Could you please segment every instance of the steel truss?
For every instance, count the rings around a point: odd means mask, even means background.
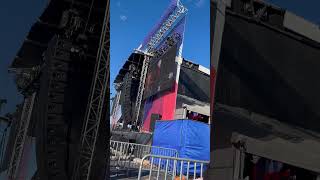
[[[150,40],[147,45],[146,52],[149,53],[153,51],[153,50],[157,45],[167,34],[167,33],[172,27],[176,22],[178,22],[179,17],[180,17],[184,16],[187,12],[188,11],[187,8],[185,8],[179,0],[177,2],[177,7],[164,23],[163,23],[159,29],[156,34],[154,34]]]
[[[175,45],[179,42],[181,41],[181,35],[177,33],[175,33],[168,37],[163,45],[161,45],[161,47],[153,53],[153,58],[155,58],[155,59],[160,57],[166,52],[167,52],[168,49]]]
[[[109,0],[108,0],[105,12],[105,15],[103,23],[103,27],[101,32],[100,43],[98,51],[95,70],[93,82],[89,98],[86,117],[84,121],[80,142],[80,153],[79,158],[75,166],[75,170],[73,176],[73,180],[89,180],[91,176],[92,165],[99,131],[99,129],[102,117],[102,113],[107,113],[104,109],[106,101],[106,95],[109,83],[109,63],[110,59],[109,52],[109,47],[110,43],[109,38]]]
[[[146,55],[144,55],[143,65],[141,70],[141,74],[139,84],[137,97],[135,105],[135,117],[134,121],[136,126],[140,125],[139,124],[138,122],[140,113],[141,104],[143,96],[145,85],[145,80],[147,75],[149,63],[150,57]]]
[[[159,57],[163,53],[171,46],[177,41],[181,40],[180,39],[179,35],[174,34],[167,39],[164,45],[158,50],[155,49],[157,46],[168,34],[167,34],[176,22],[178,22],[178,19],[186,14],[188,10],[184,7],[180,1],[180,0],[177,1],[177,6],[170,16],[168,18],[160,27],[156,34],[155,33],[147,44],[147,49],[142,53],[145,54],[139,83],[139,87],[136,101],[135,106],[135,110],[134,121],[136,126],[140,125],[139,124],[139,118],[141,105],[144,91],[145,84],[145,80],[147,75],[150,58],[151,57],[153,56],[155,58]]]
[[[20,178],[18,177],[17,177],[21,160],[22,155],[29,125],[33,108],[34,103],[36,95],[35,91],[30,97],[30,95],[25,98],[25,100],[24,104],[20,121],[18,127],[12,154],[9,166],[8,173],[8,177],[10,180],[14,180]]]
[[[113,105],[111,113],[112,118],[113,118],[117,115],[119,107],[120,100],[121,94],[121,89],[116,95],[113,100],[113,104],[112,102]],[[117,124],[113,121],[111,122],[112,124],[112,129],[116,128],[115,127],[115,124]]]

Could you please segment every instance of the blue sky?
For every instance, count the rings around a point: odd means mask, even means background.
[[[110,40],[110,51],[111,56],[110,67],[111,82],[112,84],[115,77],[126,60],[135,48],[137,48],[155,24],[159,21],[161,16],[168,6],[171,0],[138,0],[134,1],[130,0],[111,0],[110,28],[111,33]],[[209,18],[210,11],[209,0],[184,0],[180,1],[188,8],[187,20],[186,24],[185,35],[183,50],[183,57],[197,63],[209,68],[210,62],[210,16]],[[115,92],[111,83],[111,93]]]
[[[1,1],[0,8],[0,74],[0,98],[6,98],[8,102],[0,113],[0,115],[10,112],[15,110],[15,105],[22,101],[22,96],[18,94],[12,75],[8,73],[8,68],[15,56],[32,25],[37,19],[42,12],[48,0],[35,0],[31,1],[11,0],[9,1]]]

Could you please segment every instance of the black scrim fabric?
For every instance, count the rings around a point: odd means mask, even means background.
[[[317,47],[270,28],[244,19],[233,15],[227,15],[224,29],[216,87],[216,102],[232,106],[241,107],[276,119],[294,124],[302,127],[320,132],[320,83],[317,82],[320,75],[320,51]]]

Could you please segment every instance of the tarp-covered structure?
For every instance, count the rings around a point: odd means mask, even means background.
[[[184,158],[197,160],[210,161],[210,129],[208,124],[197,121],[183,119],[185,120],[174,120],[168,121],[158,120],[155,125],[155,129],[153,137],[153,146],[169,148],[176,149],[178,152],[179,158]],[[194,173],[194,165],[190,163],[189,172]],[[197,165],[197,173],[201,172],[200,171],[200,164]],[[187,166],[187,162],[184,165],[184,172],[186,172]],[[157,154],[156,150],[152,150],[152,154]],[[180,164],[178,162],[178,167]]]

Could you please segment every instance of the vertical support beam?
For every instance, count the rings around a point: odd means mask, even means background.
[[[181,67],[183,60],[184,59],[180,56],[177,56],[175,61],[176,61],[177,68],[176,75],[176,79],[175,81],[176,85],[175,87],[176,89],[175,88],[176,92],[175,90],[176,95],[174,103],[174,112],[176,109],[177,98],[178,92],[178,87],[180,75]],[[182,52],[183,41],[182,39],[182,43],[178,50],[181,49]]]
[[[234,168],[233,171],[233,179],[235,179],[235,180],[239,178],[240,176],[240,161],[241,157],[240,153],[241,154],[240,150],[234,147],[233,146],[234,151],[234,155],[233,164]]]
[[[182,105],[183,111],[183,119],[187,119],[187,105],[183,103]]]
[[[9,180],[14,180],[18,178],[17,176],[19,171],[19,167],[24,147],[30,120],[36,95],[34,92],[31,96],[27,96],[25,99],[21,117],[18,128],[18,132],[17,132],[13,149],[13,153],[10,162],[8,172],[8,176]]]
[[[102,122],[103,113],[107,113],[104,108],[106,103],[109,103],[106,99],[109,86],[109,65],[110,61],[109,50],[110,43],[109,36],[110,31],[109,26],[109,5],[110,1],[108,0],[107,2],[101,35],[97,56],[93,82],[92,85],[88,104],[87,111],[84,122],[80,142],[80,154],[78,159],[75,165],[74,173],[72,179],[75,180],[87,180],[92,179],[91,171],[93,171],[92,167],[94,162],[93,161],[96,151],[96,145],[99,134],[99,128]],[[108,140],[106,137],[106,142]]]
[[[212,0],[211,3],[211,10],[210,14],[211,18],[210,21],[211,26],[210,39],[211,58],[210,62],[211,86],[210,91],[211,89],[211,112],[213,112],[215,92],[215,86],[217,75],[220,56],[221,47],[223,32],[224,31],[225,17],[226,1],[224,0]]]
[[[234,166],[233,171],[233,178],[234,180],[243,179],[244,166],[245,154],[244,149],[242,147],[238,148],[237,147],[233,147],[234,151],[233,161],[234,163],[233,168]]]
[[[119,114],[118,115],[119,111],[120,106],[121,108],[120,104],[121,90],[119,90],[116,95],[114,100],[113,101],[113,108],[111,114],[112,123],[111,121],[112,129],[112,131],[115,127],[116,123],[116,121],[114,121],[119,119],[116,119]]]
[[[137,126],[141,123],[138,122],[139,120],[140,111],[143,95],[145,87],[145,82],[148,70],[150,57],[146,55],[144,55],[143,65],[142,67],[140,79],[139,84],[138,94],[137,96],[135,108],[135,117],[134,121],[136,126]]]
[[[218,69],[223,34],[225,21],[225,10],[227,5],[231,3],[227,0],[211,0],[210,9],[210,47],[211,51],[210,68],[210,91],[211,97],[210,102],[210,115],[211,113],[210,122],[210,164],[205,175],[205,179],[222,179],[229,180],[232,175],[232,171],[229,169],[224,170],[218,167],[218,165],[222,167],[226,165],[226,162],[232,162],[232,160],[223,160],[225,159],[220,157],[231,156],[232,159],[232,151],[230,147],[227,151],[221,150],[215,150],[215,142],[216,136],[218,136],[215,132],[214,128],[218,128],[215,119],[213,115],[215,95],[215,87]],[[218,157],[216,160],[215,157]]]

